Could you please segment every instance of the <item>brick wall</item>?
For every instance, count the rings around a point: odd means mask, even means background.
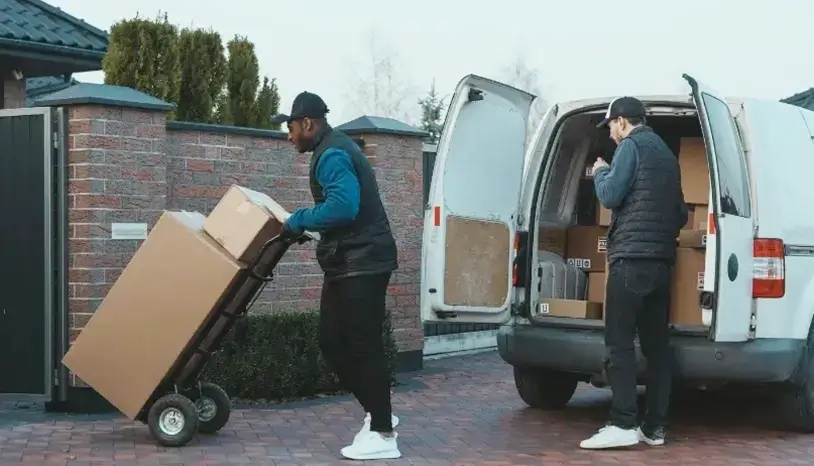
[[[279,202],[289,211],[312,203],[308,182],[309,154],[298,154],[282,133],[243,130],[238,133],[223,127],[211,127],[172,122],[167,133],[169,208],[193,210],[208,213],[231,184],[237,184],[264,192]],[[422,212],[421,143],[417,138],[391,135],[362,135],[370,150],[369,157],[374,167],[383,197],[399,247],[400,270],[394,274],[388,296],[388,302],[397,343],[401,351],[423,350],[423,332],[420,325],[418,301]],[[317,309],[321,290],[321,273],[313,252],[313,245],[305,245],[291,249],[277,269],[276,279],[259,298],[253,308],[253,312],[272,312],[278,310]]]
[[[79,333],[139,246],[139,241],[111,240],[111,224],[117,222],[146,222],[152,227],[163,209],[186,209],[208,214],[231,183],[266,192],[289,210],[312,204],[307,178],[309,154],[296,154],[284,133],[172,122],[167,125],[164,112],[82,105],[69,108],[69,294],[70,320],[72,339]],[[383,134],[362,135],[371,149],[371,158],[399,247],[400,270],[394,274],[387,299],[399,351],[423,350],[423,333],[419,321],[418,300],[422,211],[421,142],[416,138]],[[314,256],[312,244],[292,248],[278,267],[276,279],[256,302],[253,312],[317,308],[321,289],[321,273]]]
[[[69,300],[71,340],[75,337],[95,311],[140,244],[138,240],[111,240],[111,224],[118,222],[147,222],[150,226],[154,225],[166,205],[166,158],[164,150],[165,131],[165,117],[163,112],[92,106],[69,107],[68,139],[69,215]]]

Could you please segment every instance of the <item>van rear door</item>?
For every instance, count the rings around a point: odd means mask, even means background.
[[[424,322],[501,323],[509,320],[512,290],[512,262],[516,253],[514,245],[522,178],[528,117],[534,95],[479,76],[469,75],[459,83],[450,106],[438,148],[425,215],[422,249],[421,316]]]
[[[689,83],[701,122],[710,168],[710,183],[712,194],[708,227],[708,243],[713,242],[716,246],[709,251],[715,254],[714,283],[712,338],[720,342],[735,342],[749,340],[753,300],[752,294],[754,229],[745,156],[738,130],[725,98],[685,73],[684,78]]]

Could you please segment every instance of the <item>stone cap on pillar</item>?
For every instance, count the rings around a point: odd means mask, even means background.
[[[362,116],[334,128],[349,135],[376,134],[385,134],[416,137],[421,139],[429,135],[422,130],[392,118],[387,117],[367,116]]]
[[[175,105],[156,98],[142,92],[127,87],[103,84],[85,83],[80,83],[64,89],[41,97],[32,102],[37,106],[93,105],[97,105],[137,109],[161,111],[170,111],[174,109]]]

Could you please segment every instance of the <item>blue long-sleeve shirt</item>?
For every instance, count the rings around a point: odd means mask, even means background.
[[[308,208],[302,208],[294,211],[287,221],[285,226],[294,233],[301,233],[305,230],[318,231],[340,226],[354,220],[358,214],[360,201],[360,186],[349,154],[342,149],[330,148],[321,155],[316,168],[316,178],[323,191],[324,203]]]
[[[596,194],[599,201],[605,208],[612,209],[619,207],[631,189],[638,166],[639,152],[635,143],[628,139],[623,139],[616,149],[610,167],[601,167],[593,174]]]

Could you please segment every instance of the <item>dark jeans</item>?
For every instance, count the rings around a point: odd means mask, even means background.
[[[371,430],[386,433],[392,431],[391,419],[390,378],[387,359],[382,337],[382,330],[385,319],[385,297],[391,273],[327,280],[323,285],[320,309],[320,344],[323,356],[337,375],[341,385],[353,393],[366,412],[371,413]]]
[[[672,377],[671,366],[672,359],[669,347],[669,311],[671,276],[671,266],[666,261],[631,259],[623,259],[613,262],[608,273],[605,311],[606,319],[605,341],[607,354],[606,364],[607,378],[612,390],[612,405],[609,423],[620,428],[631,429],[638,426],[637,399],[637,368],[634,340],[637,331],[642,352],[647,361],[646,408],[644,423],[649,426],[665,426],[669,404]]]

